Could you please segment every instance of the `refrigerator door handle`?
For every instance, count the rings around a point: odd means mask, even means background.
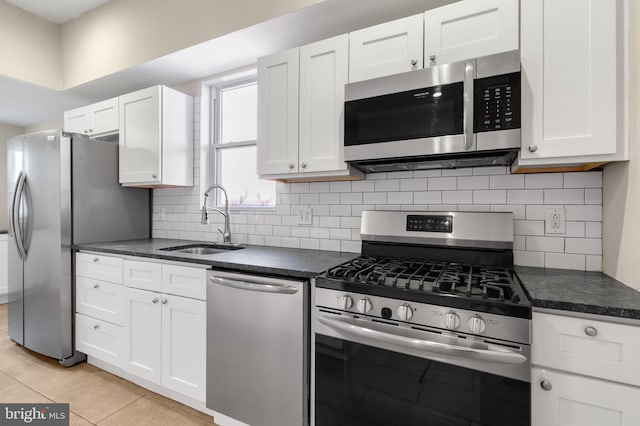
[[[24,245],[22,230],[20,224],[20,219],[19,215],[20,211],[20,206],[26,180],[26,173],[21,172],[18,181],[14,194],[13,210],[12,217],[14,234],[17,247],[21,258],[25,259],[27,254]]]
[[[15,237],[15,206],[17,195],[17,191],[19,183],[22,177],[23,172],[21,170],[15,183],[12,194],[9,212],[9,218],[10,234]]]

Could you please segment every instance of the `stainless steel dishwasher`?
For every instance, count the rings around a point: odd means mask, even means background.
[[[212,271],[208,273],[207,300],[207,407],[253,426],[298,426],[308,424],[308,362],[309,358],[308,307],[308,286],[305,282],[226,272]]]

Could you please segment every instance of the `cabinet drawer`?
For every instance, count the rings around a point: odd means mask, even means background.
[[[76,253],[76,275],[119,284],[122,284],[123,259],[118,257],[100,255],[84,253]]]
[[[161,272],[162,266],[161,264],[141,261],[125,260],[123,264],[124,274],[124,285],[128,287],[138,288],[140,289],[160,292],[162,288],[161,280],[162,276]]]
[[[162,267],[162,292],[164,293],[193,298],[202,300],[206,300],[206,270],[201,268],[196,268],[164,264]]]
[[[531,426],[635,426],[640,424],[640,389],[625,385],[574,375],[534,368],[532,372],[531,383]]]
[[[119,325],[123,325],[123,286],[121,285],[84,277],[76,276],[76,312]]]
[[[532,324],[532,363],[538,366],[557,368],[557,369],[629,384],[640,386],[640,327],[617,324],[601,321],[548,314],[534,313]]]
[[[76,349],[90,356],[92,356],[116,366],[121,366],[121,362],[123,353],[122,348],[122,337],[123,331],[122,327],[118,326],[77,313],[75,322],[76,338]]]

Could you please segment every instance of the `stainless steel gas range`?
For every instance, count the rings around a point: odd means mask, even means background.
[[[312,345],[312,423],[317,426],[394,425],[517,426],[530,424],[530,329],[531,307],[526,293],[513,269],[513,217],[511,213],[413,212],[366,211],[361,218],[362,256],[317,276],[313,292]]]

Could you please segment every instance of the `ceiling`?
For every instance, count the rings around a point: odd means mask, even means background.
[[[327,0],[296,12],[234,32],[127,69],[60,92],[46,89],[8,78],[0,78],[0,94],[8,87],[16,97],[0,97],[0,122],[24,127],[62,117],[63,111],[158,84],[174,85],[214,75],[238,67],[255,63],[256,58],[287,49],[417,13],[458,0]],[[53,0],[37,1],[47,3]]]
[[[67,21],[78,17],[82,14],[88,11],[96,8],[110,1],[111,0],[5,0],[9,3],[26,11],[30,12],[50,21],[61,24]]]

